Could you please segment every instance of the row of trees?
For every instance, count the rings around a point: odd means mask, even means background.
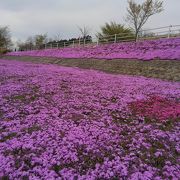
[[[37,35],[28,37],[26,41],[24,42],[17,42],[18,49],[21,51],[34,49],[36,47],[37,49],[41,49],[43,45],[44,44],[48,42],[47,35],[45,34],[41,34],[43,35]]]
[[[76,43],[80,41],[81,44],[85,38],[86,40],[86,44],[92,42],[92,37],[90,35],[79,37],[81,38],[73,38],[66,40],[68,39],[60,39],[56,37],[54,39],[50,38],[47,37],[47,34],[42,34],[44,35],[37,35],[26,38],[28,39],[24,42],[19,42],[17,43],[18,47],[18,50],[22,51],[26,50],[39,49],[44,49],[46,47],[51,47],[52,45],[60,47],[64,47],[64,45],[68,45],[69,46],[73,44],[73,42],[77,42]]]
[[[124,25],[118,24],[114,22],[107,23],[103,26],[101,28],[101,32],[97,33],[99,40],[102,40],[108,41],[108,39],[106,40],[106,37],[111,35],[118,34],[122,34],[121,40],[126,40],[134,38],[136,41],[138,36],[138,35],[142,28],[149,18],[155,14],[159,13],[163,11],[163,1],[157,0],[146,0],[141,4],[136,3],[135,0],[128,0],[128,6],[127,10],[126,21],[130,23],[130,28],[125,27]],[[80,43],[83,39],[86,39],[88,43],[89,42],[93,41],[91,35],[90,37],[90,32],[89,28],[85,27],[81,28],[81,27],[78,28],[81,34],[81,37],[77,38],[73,38],[68,40],[64,40],[57,38],[53,40],[54,39],[48,39],[47,34],[37,35],[27,38],[28,39],[24,42],[18,42],[18,44],[19,50],[23,50],[37,48],[39,49],[44,48],[45,44],[49,44],[56,43],[61,44],[66,43],[70,45],[73,41],[78,41],[79,39]],[[0,27],[0,48],[2,48],[9,49],[12,44],[10,36],[10,32],[8,27]]]
[[[86,44],[92,42],[92,36],[88,35],[90,34],[90,31],[88,27],[84,26],[85,27],[78,27],[78,29],[80,33],[80,37],[76,38],[66,39],[60,39],[60,35],[58,35],[53,38],[48,38],[47,34],[31,36],[27,38],[28,39],[24,42],[19,42],[17,43],[18,47],[19,50],[22,51],[32,49],[43,49],[46,47],[44,46],[50,47],[53,43],[56,47],[58,44],[58,47],[64,47],[64,45],[68,45],[69,46],[73,44],[74,42],[80,44],[78,43],[82,44],[85,38],[86,42]]]

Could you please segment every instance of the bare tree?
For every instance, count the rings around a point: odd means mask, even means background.
[[[141,29],[143,26],[152,15],[157,14],[163,11],[163,1],[157,0],[145,0],[145,2],[141,4],[136,3],[134,0],[128,0],[127,16],[126,19],[133,27],[135,31],[135,40],[137,40],[138,34]]]
[[[78,25],[78,28],[81,34],[82,38],[87,38],[85,37],[89,36],[90,32],[90,28],[86,26],[80,27]]]
[[[61,35],[59,33],[55,35],[53,39],[55,41],[60,41],[61,39]]]
[[[31,36],[29,37],[28,37],[25,43],[28,49],[30,49],[30,50],[34,48],[35,43],[35,39]]]
[[[26,50],[25,44],[26,43],[21,41],[21,40],[19,40],[16,42],[18,50],[21,51]]]
[[[0,47],[3,48],[7,49],[11,48],[12,44],[10,31],[8,26],[2,27],[0,25]]]

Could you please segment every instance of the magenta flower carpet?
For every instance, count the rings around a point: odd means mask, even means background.
[[[91,70],[81,70],[77,68],[60,67],[52,65],[45,65],[14,61],[0,60],[0,179],[9,179],[17,180],[22,179],[39,180],[43,179],[54,180],[69,179],[91,180],[100,179],[132,179],[143,180],[178,179],[180,174],[180,120],[180,83],[176,82],[171,82],[141,77],[121,75],[113,75]],[[18,55],[41,55],[66,56],[66,53],[62,54],[58,53],[64,50],[47,50],[45,51],[23,52]],[[109,57],[105,53],[96,57]],[[180,40],[174,40],[179,45]],[[112,49],[116,45],[111,45]],[[77,56],[81,56],[81,51]],[[164,57],[163,52],[161,57]]]
[[[180,38],[176,38],[172,39],[164,39],[156,40],[138,41],[137,43],[133,42],[118,43],[116,44],[101,45],[92,47],[88,47],[64,48],[56,49],[36,50],[32,51],[14,52],[9,53],[8,55],[23,56],[30,56],[47,57],[68,58],[81,58],[85,59],[89,58],[102,59],[130,59],[151,60],[155,59],[170,60],[180,60]]]

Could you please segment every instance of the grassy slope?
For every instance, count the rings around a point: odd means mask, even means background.
[[[36,63],[48,63],[55,64],[63,66],[67,66],[76,67],[87,69],[92,69],[101,70],[109,73],[126,74],[131,75],[135,75],[149,77],[158,78],[166,80],[176,81],[180,81],[180,61],[158,60],[149,61],[131,60],[110,60],[82,59],[61,59],[53,58],[31,57],[20,57],[8,56],[4,56],[3,59],[19,60],[24,61],[28,61]]]

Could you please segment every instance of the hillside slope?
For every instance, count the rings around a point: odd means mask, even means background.
[[[164,39],[156,40],[140,41],[136,43],[134,42],[129,42],[114,44],[110,44],[91,47],[86,47],[66,48],[56,49],[36,50],[30,51],[16,52],[12,52],[7,55],[24,56],[31,56],[46,57],[67,58],[85,58],[106,59],[137,59],[146,60],[159,59],[180,60],[180,38],[175,38],[173,39]]]

